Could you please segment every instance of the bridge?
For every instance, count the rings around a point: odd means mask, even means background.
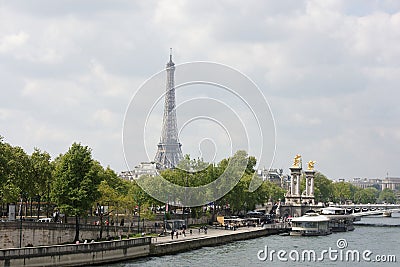
[[[350,213],[357,214],[357,216],[381,215],[386,211],[395,212],[400,212],[400,204],[331,204],[330,207],[337,207],[346,209],[347,213]]]

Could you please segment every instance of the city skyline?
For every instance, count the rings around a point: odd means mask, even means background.
[[[210,61],[225,64],[241,71],[256,83],[268,100],[275,119],[277,149],[273,166],[288,171],[296,154],[301,154],[305,160],[317,160],[315,168],[333,179],[360,177],[400,177],[400,169],[396,161],[400,150],[400,127],[398,120],[400,109],[397,103],[399,81],[400,3],[393,1],[368,2],[362,1],[308,1],[201,3],[179,2],[173,4],[165,1],[154,4],[130,1],[101,2],[95,5],[85,2],[73,5],[63,1],[43,1],[39,4],[20,1],[4,2],[0,3],[0,75],[2,82],[0,105],[0,134],[6,142],[23,147],[29,154],[36,147],[49,152],[53,158],[66,151],[74,141],[90,146],[96,159],[118,172],[126,169],[123,153],[122,132],[124,114],[133,95],[143,82],[163,68],[169,47],[173,47],[175,62]],[[153,149],[148,155],[138,155],[133,165],[153,158],[161,130],[162,111],[158,110],[154,120],[159,122],[151,126]],[[196,156],[196,131],[186,132],[184,152]],[[230,156],[224,149],[215,161]],[[259,168],[269,167],[270,162],[259,162]],[[176,96],[190,98],[193,92],[187,91],[187,95]]]

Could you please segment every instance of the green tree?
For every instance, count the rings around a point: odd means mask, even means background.
[[[332,180],[328,179],[326,176],[319,172],[318,171],[315,175],[314,184],[315,182],[315,192],[314,192],[316,199],[317,202],[327,202],[332,201],[333,193],[333,184]]]
[[[66,154],[60,156],[57,162],[53,176],[54,176],[54,181],[51,195],[54,201],[63,212],[70,215],[75,216],[76,230],[74,241],[79,240],[79,218],[87,212],[91,208],[93,204],[99,197],[98,187],[100,183],[100,173],[102,169],[100,165],[92,159],[91,150],[89,147],[75,143],[74,142]]]
[[[355,203],[356,202],[358,202],[355,199],[356,193],[361,190],[360,188],[352,184],[350,184],[350,189],[351,195],[350,200]]]
[[[0,135],[0,195],[1,199],[5,202],[12,202],[17,200],[19,193],[19,189],[15,187],[15,185],[11,179],[10,174],[11,174],[10,165],[8,164],[11,159],[11,154],[12,148],[9,144],[4,142],[4,138]]]
[[[111,188],[115,189],[118,193],[119,194],[126,194],[128,190],[127,186],[126,181],[125,181],[119,177],[118,176],[116,172],[114,171],[108,166],[105,170],[102,171],[100,175],[101,180],[106,182]]]
[[[354,196],[354,201],[357,203],[367,204],[368,203],[376,203],[377,198],[379,194],[378,190],[377,189],[373,187],[369,187],[369,188],[362,189],[357,191]]]
[[[0,192],[2,201],[7,202],[16,202],[22,198],[27,199],[28,194],[32,192],[31,184],[30,169],[30,162],[29,157],[22,148],[18,147],[14,147],[9,144],[4,142],[2,137],[0,137]]]
[[[284,197],[286,192],[283,188],[272,182],[268,181],[264,181],[263,186],[267,187],[266,196],[265,194],[266,200],[268,200],[272,202],[272,203],[276,202],[280,200],[284,200]],[[260,202],[262,203],[258,203],[258,204],[262,204],[266,202]]]
[[[387,188],[383,190],[382,190],[379,195],[379,199],[381,202],[392,203],[396,203],[396,196],[393,190]]]
[[[50,201],[49,197],[50,193],[50,185],[52,181],[52,171],[51,156],[46,152],[42,152],[39,148],[35,148],[30,158],[31,162],[31,170],[33,178],[33,185],[35,190],[35,194],[37,194],[38,198],[38,211],[37,216],[39,219],[40,201],[44,196],[48,202]]]
[[[333,184],[332,180],[328,179],[325,175],[319,172],[316,172],[314,178],[314,191],[315,201],[318,202],[328,202],[334,200],[332,199],[334,194]],[[305,177],[303,174],[301,177],[301,186],[300,188],[302,193],[305,189]]]
[[[351,190],[351,184],[347,182],[335,182],[337,183],[333,183],[333,188],[334,198],[336,202],[343,203],[347,200],[351,199],[352,195]]]

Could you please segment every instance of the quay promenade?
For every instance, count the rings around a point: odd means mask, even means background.
[[[77,244],[50,246],[43,246],[28,248],[14,249],[0,249],[0,266],[71,266],[94,265],[130,260],[141,257],[152,256],[156,256],[176,253],[208,246],[215,246],[235,241],[249,239],[284,232],[288,230],[283,224],[271,224],[264,227],[242,227],[235,230],[226,230],[222,228],[208,228],[206,234],[203,228],[199,233],[198,229],[192,229],[192,235],[189,228],[186,235],[174,236],[173,240],[171,236],[153,237],[147,237],[135,239],[126,239],[111,241],[98,242],[83,244]]]
[[[234,230],[226,229],[217,227],[209,228],[206,234],[204,229],[199,230],[197,229],[192,229],[192,235],[189,228],[184,236],[181,231],[179,231],[181,234],[172,238],[171,236],[153,237],[150,250],[150,255],[160,255],[171,254],[189,250],[191,250],[207,246],[214,246],[236,241],[255,238],[268,235],[286,232],[290,229],[286,224],[280,223],[274,224],[267,224],[262,227],[241,227]]]
[[[160,236],[152,238],[152,244],[161,244],[165,243],[178,242],[184,240],[191,240],[208,238],[215,237],[219,237],[229,235],[233,235],[242,233],[257,232],[262,230],[271,229],[279,229],[284,230],[286,225],[278,223],[275,224],[267,224],[263,227],[240,227],[233,230],[229,229],[225,229],[221,227],[213,227],[207,228],[207,233],[205,233],[204,229],[200,229],[196,228],[190,228],[186,230],[185,236],[182,235],[182,231],[179,231],[178,239],[175,235],[172,240],[171,235]],[[192,234],[190,234],[190,230],[192,230]]]

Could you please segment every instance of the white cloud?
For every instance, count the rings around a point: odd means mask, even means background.
[[[11,51],[11,52],[15,49],[22,46],[26,43],[29,38],[29,35],[24,32],[20,32],[16,34],[7,35],[0,39],[0,53],[3,53]]]
[[[116,116],[110,110],[104,109],[99,109],[101,110],[96,110],[92,116],[95,122],[99,122],[104,126],[108,126],[113,125],[116,121]]]

